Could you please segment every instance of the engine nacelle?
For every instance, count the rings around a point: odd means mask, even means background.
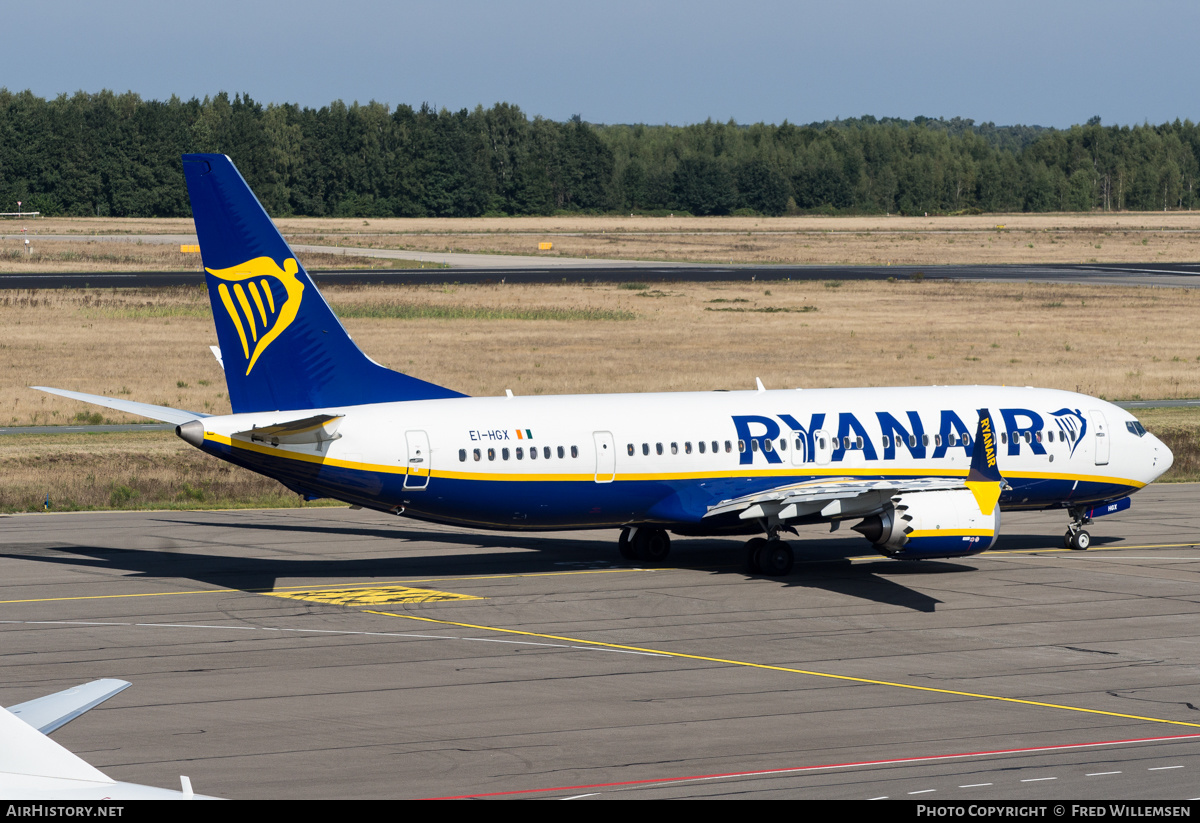
[[[941,558],[973,555],[989,549],[994,543],[999,531],[1000,511],[998,504],[990,514],[982,514],[971,490],[961,489],[900,494],[891,498],[891,507],[880,514],[867,518],[853,528],[870,540],[877,551],[891,558]]]

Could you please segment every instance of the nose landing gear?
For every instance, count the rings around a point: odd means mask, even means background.
[[[1090,545],[1091,539],[1090,534],[1083,527],[1093,522],[1086,514],[1087,509],[1079,508],[1073,508],[1069,509],[1072,521],[1063,537],[1064,548],[1072,550],[1087,550]]]

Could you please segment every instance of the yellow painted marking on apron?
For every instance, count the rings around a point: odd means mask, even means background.
[[[269,596],[335,605],[352,606],[365,606],[404,603],[424,603],[486,599],[475,596],[441,591],[400,586],[392,586],[364,589],[326,589],[289,592],[268,592]]]

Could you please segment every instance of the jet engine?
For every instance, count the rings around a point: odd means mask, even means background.
[[[989,549],[994,543],[999,531],[1000,511],[998,503],[990,514],[982,514],[973,492],[966,489],[958,489],[899,494],[891,498],[891,505],[881,513],[868,517],[852,528],[870,540],[875,549],[886,556],[898,559],[943,558],[973,555]]]

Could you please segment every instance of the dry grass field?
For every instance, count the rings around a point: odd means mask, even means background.
[[[325,294],[363,349],[384,365],[475,395],[525,394],[750,389],[759,376],[769,388],[980,383],[1059,387],[1113,399],[1200,397],[1200,290],[902,280],[894,282],[776,282],[768,284],[584,284],[328,288]],[[48,385],[213,413],[229,411],[223,377],[207,346],[216,342],[205,291],[188,289],[0,292],[0,350],[5,368],[0,385],[0,426],[136,420],[26,388]],[[279,487],[208,459],[168,435],[0,440],[5,479],[0,484],[0,509],[38,508],[48,492],[56,506],[211,505],[233,501],[286,499]],[[1155,414],[1142,415],[1154,432],[1156,418],[1180,458],[1175,477],[1199,477],[1200,425],[1194,413]]]
[[[457,219],[447,218],[377,219],[283,218],[277,221],[286,238],[300,243],[440,252],[470,252],[598,258],[768,264],[926,265],[983,263],[1200,262],[1200,212],[1078,213],[915,217],[883,216],[851,217],[603,217],[585,216]],[[21,262],[23,247],[21,239],[0,240],[0,272],[32,265],[41,270],[89,270],[90,265],[107,265],[103,252],[81,240],[88,235],[193,234],[190,219],[48,218],[44,220],[0,223],[0,235],[28,228],[35,251],[45,248],[43,260]],[[149,244],[121,243],[119,268],[185,268],[199,264],[171,249],[152,251]],[[82,246],[53,250],[37,235],[80,235]],[[309,268],[356,265],[339,257],[326,262],[306,257]],[[538,252],[541,240],[553,242],[552,251]]]
[[[1200,397],[1200,335],[1195,326],[1200,293],[1179,290],[901,281],[892,283],[722,284],[396,287],[328,290],[328,297],[364,350],[388,366],[473,394],[526,394],[751,388],[760,376],[769,387],[942,384],[984,382],[1062,387],[1114,399]],[[891,264],[1078,262],[1172,262],[1200,260],[1200,213],[1127,213],[1100,215],[996,215],[963,217],[717,218],[586,217],[387,220],[281,219],[284,236],[301,244],[534,254],[540,241],[553,241],[555,256],[754,263]],[[215,339],[206,296],[201,289],[0,292],[1,426],[135,420],[27,389],[28,385],[45,384],[215,413],[229,411],[222,374],[207,348]],[[167,434],[0,437],[0,511],[39,509],[49,493],[53,509],[152,506],[281,505],[296,501],[276,483],[208,459]],[[175,246],[136,241],[138,234],[190,234],[191,220],[84,219],[25,220],[34,254],[26,255],[21,239],[0,239],[0,271],[187,270],[200,264]],[[1200,479],[1200,422],[1194,413],[1155,411],[1141,417],[1176,449],[1175,478]],[[398,261],[338,255],[304,255],[310,269],[396,267]],[[77,240],[39,240],[46,234],[77,235]],[[20,231],[16,221],[4,222],[0,234]],[[125,236],[123,243],[95,239],[95,235]]]
[[[893,282],[831,281],[770,283],[486,285],[331,287],[324,292],[362,348],[384,365],[473,394],[524,394],[751,388],[758,376],[771,388],[873,385],[917,385],[989,382],[1067,388],[1111,399],[1200,397],[1200,290],[911,280]],[[217,413],[228,410],[221,371],[207,347],[216,342],[206,293],[201,287],[153,290],[0,291],[0,344],[7,375],[0,383],[0,425],[66,423],[84,406],[23,388],[32,384],[50,385]]]
[[[0,437],[0,463],[3,467],[3,479],[0,483],[0,512],[42,510],[65,511],[85,509],[279,507],[300,505],[299,498],[275,481],[219,461],[192,448],[168,432],[149,433],[24,435]]]

